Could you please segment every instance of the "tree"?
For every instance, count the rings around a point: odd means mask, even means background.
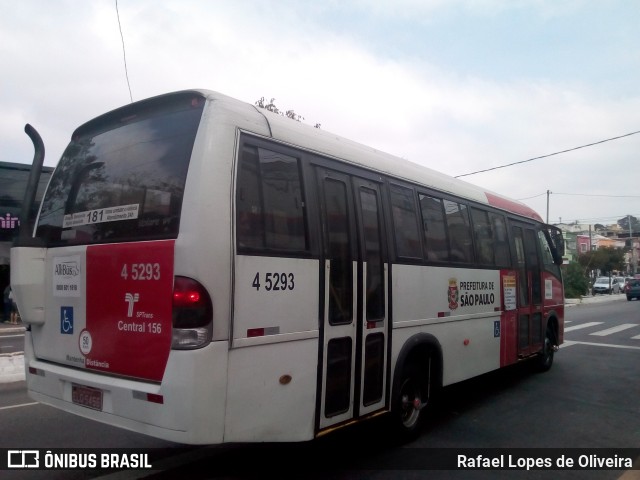
[[[589,289],[589,280],[585,272],[585,268],[580,264],[576,262],[571,262],[566,268],[564,277],[565,295],[566,298],[579,298],[583,295],[587,294]]]
[[[587,271],[596,269],[600,271],[602,275],[609,275],[615,270],[619,271],[624,269],[625,264],[624,260],[624,251],[621,249],[613,247],[602,247],[595,250],[589,251],[579,256],[578,261]]]
[[[637,236],[640,232],[640,221],[635,217],[631,215],[627,215],[616,222],[627,235],[631,229],[632,236]]]

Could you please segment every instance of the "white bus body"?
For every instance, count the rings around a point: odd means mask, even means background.
[[[54,173],[43,202],[31,244],[12,248],[11,279],[26,332],[25,363],[28,392],[34,400],[98,421],[184,444],[306,441],[342,425],[391,411],[404,432],[415,432],[433,390],[538,355],[544,368],[550,367],[554,348],[562,342],[564,304],[559,266],[549,259],[555,246],[538,216],[524,205],[434,171],[211,91],[185,91],[144,100],[98,117],[77,130]]]

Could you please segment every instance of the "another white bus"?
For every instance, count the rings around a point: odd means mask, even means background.
[[[11,279],[26,332],[25,363],[28,392],[34,400],[108,424],[183,444],[306,441],[340,427],[386,413],[401,434],[416,434],[437,389],[530,358],[544,370],[551,367],[554,353],[563,340],[564,308],[561,235],[525,205],[429,169],[211,91],[194,90],[172,93],[133,103],[93,119],[76,129],[50,180],[32,237],[19,240],[11,251]]]

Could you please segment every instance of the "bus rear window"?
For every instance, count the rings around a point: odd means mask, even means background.
[[[35,236],[45,239],[47,246],[175,238],[178,232],[184,187],[190,158],[205,100],[195,94],[178,94],[127,106],[93,120],[76,130],[55,171],[44,198]]]

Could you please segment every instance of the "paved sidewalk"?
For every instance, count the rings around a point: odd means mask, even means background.
[[[0,383],[11,383],[25,380],[24,363],[24,356],[22,352],[15,352],[17,353],[4,354],[0,354]]]
[[[23,352],[0,354],[0,383],[8,383],[22,381],[25,379],[24,367],[24,357]],[[0,322],[0,332],[2,335],[21,334],[23,333],[25,329],[22,323],[16,325]]]
[[[8,354],[0,354],[0,383],[7,383],[21,381],[25,379],[24,368],[24,356],[22,352],[17,352]],[[625,300],[626,296],[622,294],[616,295],[607,295],[585,296],[580,299],[566,299],[564,304],[568,307],[578,306],[584,304],[589,304]],[[20,333],[24,332],[24,326],[21,324],[17,325],[13,325],[6,323],[0,323],[0,333],[5,334]]]
[[[608,302],[626,300],[626,294],[612,294],[610,295],[604,294],[600,295],[590,296],[584,296],[579,299],[565,299],[565,306],[571,306],[583,304],[588,304]]]
[[[25,329],[24,325],[20,322],[17,325],[8,323],[0,322],[0,333],[20,333],[24,331]]]

